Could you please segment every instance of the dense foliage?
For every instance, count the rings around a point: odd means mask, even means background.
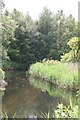
[[[57,109],[55,111],[55,118],[69,118],[67,119],[71,118],[75,119],[73,118],[79,118],[78,112],[79,114],[78,109],[78,105],[74,106],[73,105],[71,99],[70,101],[70,105],[67,107],[62,104],[58,104]]]
[[[63,88],[74,90],[78,89],[77,94],[80,95],[80,88],[78,72],[77,63],[80,62],[80,28],[77,26],[80,26],[80,22],[79,24],[72,15],[68,16],[68,17],[64,14],[63,10],[58,10],[58,12],[54,14],[48,9],[45,7],[40,15],[38,20],[33,20],[30,16],[29,14],[24,15],[23,13],[15,9],[11,12],[7,11],[6,9],[3,13],[3,10],[5,6],[3,0],[0,0],[0,11],[1,9],[0,16],[0,22],[2,22],[2,26],[0,26],[0,36],[2,36],[0,39],[0,69],[1,67],[2,69],[1,63],[3,63],[3,68],[6,69],[22,69],[24,70],[30,67],[29,73],[35,78],[40,78],[44,81],[42,86],[41,81],[36,82],[32,81],[31,82],[31,83],[40,88],[40,87],[45,89],[42,90],[49,92],[50,95],[59,96],[59,92],[53,90],[51,87],[49,89],[49,84],[51,85],[56,84],[54,85]],[[72,118],[77,118],[78,116],[78,106],[72,106],[70,102],[70,106],[66,107],[62,104],[58,104],[58,108],[55,112],[55,117],[58,118],[64,118],[68,117]],[[3,80],[5,75],[3,70],[1,69],[0,70],[0,81],[2,78]],[[59,61],[59,60],[64,61],[64,63],[60,62]],[[71,63],[65,63],[65,61],[66,61]],[[47,81],[48,85],[44,83]],[[49,112],[47,117],[48,118],[49,116]],[[9,117],[6,114],[7,118]],[[32,64],[35,63],[37,64]]]
[[[67,44],[70,46],[71,49],[68,54],[67,52],[65,55],[61,56],[62,60],[61,58],[61,61],[65,61],[69,62],[73,61],[74,62],[80,62],[80,51],[79,47],[80,43],[80,38],[76,37],[72,38],[71,38]]]
[[[57,109],[55,111],[51,110],[53,111],[53,116],[52,118],[49,110],[47,114],[45,113],[44,113],[39,116],[43,119],[46,118],[47,120],[51,119],[49,120],[56,118],[57,120],[57,118],[65,120],[69,120],[72,119],[70,120],[74,119],[78,119],[79,118],[78,111],[78,106],[76,105],[77,106],[73,106],[71,99],[70,101],[70,105],[67,107],[62,104],[62,103],[57,105]]]
[[[78,30],[78,22],[76,22],[72,15],[68,16],[68,17],[64,14],[62,10],[57,12],[56,14],[53,14],[50,10],[45,7],[43,10],[43,11],[39,17],[39,19],[34,21],[29,15],[30,14],[24,15],[22,14],[24,13],[17,11],[19,10],[14,9],[11,13],[7,10],[6,10],[1,14],[2,24],[2,49],[3,49],[2,53],[3,63],[3,67],[9,69],[24,69],[28,68],[30,64],[34,63],[37,61],[39,61],[45,58],[52,58],[55,60],[60,60],[61,57],[60,56],[65,54],[65,53],[70,51],[70,49],[67,43],[72,37],[78,37],[79,33],[78,35],[79,28]]]
[[[4,79],[5,76],[5,72],[1,69],[0,70],[0,80]]]

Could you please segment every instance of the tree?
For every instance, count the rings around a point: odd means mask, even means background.
[[[10,16],[3,15],[1,16],[2,20],[2,57],[3,61],[7,59],[8,58],[9,58],[7,53],[8,51],[9,44],[14,40],[14,31],[16,27],[16,22],[13,20],[12,20]]]
[[[33,61],[34,63],[35,56],[34,58],[34,54],[32,54],[31,46],[31,42],[33,38],[34,26],[34,24],[31,19],[28,14],[28,16],[24,17],[21,20],[17,21],[17,26],[14,32],[15,36],[15,40],[10,43],[9,47],[8,54],[10,57],[11,61],[17,62],[16,63],[21,65],[23,69],[27,68]],[[29,20],[28,18],[29,17]]]
[[[2,34],[3,44],[2,42],[3,48],[3,60],[6,60],[12,63],[11,66],[16,67],[17,64],[20,69],[21,68],[26,69],[31,64],[37,61],[39,61],[45,58],[49,58],[57,60],[60,60],[60,56],[64,54],[69,52],[70,50],[69,46],[67,45],[68,39],[70,39],[75,36],[76,37],[78,37],[78,24],[72,16],[66,17],[62,10],[57,12],[56,14],[52,14],[52,12],[48,9],[45,7],[39,18],[39,20],[33,21],[28,12],[27,15],[23,15],[23,13],[15,9],[10,13],[8,10],[5,10],[4,14],[1,15],[2,21]],[[13,66],[12,62],[13,63],[17,63]]]
[[[1,17],[2,15],[3,9],[5,6],[4,1],[2,0],[0,0],[0,68],[2,68],[2,21]]]
[[[71,38],[67,44],[68,44],[71,49],[68,54],[67,52],[66,54],[60,57],[63,58],[60,60],[65,61],[71,62],[69,61],[75,62],[79,62],[80,60],[80,50],[78,45],[80,44],[80,38],[77,37]]]
[[[51,47],[52,44],[55,44],[55,38],[53,36],[54,32],[54,28],[53,25],[54,27],[53,15],[50,10],[45,7],[44,10],[40,16],[37,27],[37,29],[41,36],[42,42],[43,45],[44,43],[43,50],[41,46],[42,51],[43,55],[44,53],[43,58],[49,57],[49,54]]]

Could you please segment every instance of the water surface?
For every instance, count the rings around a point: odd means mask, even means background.
[[[43,113],[47,113],[51,108],[56,109],[58,103],[59,103],[63,102],[61,103],[68,104],[69,102],[70,97],[74,102],[75,105],[76,101],[76,98],[74,94],[72,93],[68,93],[62,90],[61,91],[54,87],[55,86],[50,86],[50,84],[46,82],[45,84],[45,82],[38,79],[36,80],[32,78],[28,78],[28,77],[24,71],[7,71],[6,74],[6,78],[5,78],[8,83],[8,85],[3,96],[3,111],[7,113],[10,118],[11,116],[11,118],[15,115],[16,118],[22,118],[33,117],[34,115],[40,117],[41,114]]]

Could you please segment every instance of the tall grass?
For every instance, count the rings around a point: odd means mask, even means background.
[[[30,68],[29,72],[33,77],[37,77],[38,79],[38,77],[50,82],[51,82],[59,86],[59,87],[68,88],[77,88],[79,87],[78,82],[78,71],[77,64],[69,63],[64,63],[56,61],[51,60],[47,60],[49,61],[37,62],[37,63],[30,66]]]
[[[41,113],[40,116],[42,119],[46,118],[47,120],[52,120],[53,118],[55,118],[54,120],[56,120],[56,118],[61,118],[59,120],[73,120],[73,119],[78,119],[79,118],[79,115],[78,115],[78,106],[77,105],[76,106],[73,106],[72,102],[71,102],[71,100],[70,100],[70,105],[68,107],[65,106],[62,103],[57,105],[57,109],[55,111],[52,110],[53,114],[52,116],[50,115],[50,111],[48,111],[48,113]],[[51,118],[52,118],[52,119]]]

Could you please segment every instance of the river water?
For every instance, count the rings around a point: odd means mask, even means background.
[[[32,78],[29,78],[24,71],[8,71],[7,70],[5,79],[8,83],[8,85],[6,89],[2,98],[2,108],[3,112],[7,113],[7,114],[11,119],[14,115],[16,119],[17,118],[24,118],[35,117],[35,116],[39,117],[43,116],[42,113],[46,113],[50,110],[52,109],[55,110],[57,106],[58,103],[64,103],[65,105],[69,104],[69,102],[70,98],[73,102],[73,104],[75,104],[77,100],[77,99],[74,93],[72,92],[64,91],[54,87],[55,86],[52,86],[48,83],[40,80],[38,79],[36,80]]]

